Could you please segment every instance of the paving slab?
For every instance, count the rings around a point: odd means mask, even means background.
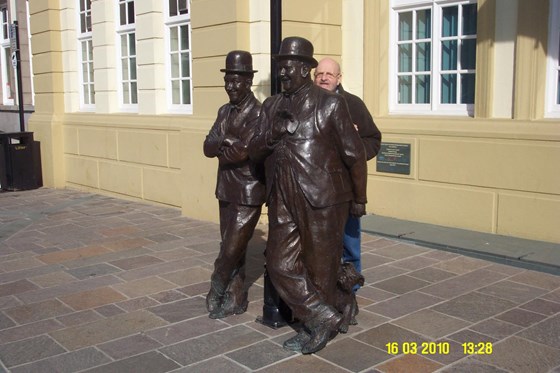
[[[41,188],[29,191],[0,193],[0,372],[205,372],[370,372],[509,372],[560,372],[560,279],[553,260],[544,264],[546,244],[500,237],[496,243],[471,232],[451,232],[439,227],[421,231],[417,224],[382,220],[389,231],[374,233],[365,217],[362,240],[364,286],[356,293],[359,306],[358,322],[345,334],[338,334],[321,352],[308,356],[282,349],[283,341],[296,334],[292,326],[273,329],[255,321],[263,315],[264,251],[267,227],[260,223],[248,249],[246,267],[249,304],[246,313],[215,321],[207,317],[205,300],[215,259],[219,252],[220,233],[218,224],[183,217],[179,209],[64,189]],[[492,348],[492,352],[481,355],[464,350],[479,343]],[[447,350],[421,352],[424,346],[445,346]],[[409,351],[413,343],[417,346],[416,354]]]

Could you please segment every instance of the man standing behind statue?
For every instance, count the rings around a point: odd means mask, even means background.
[[[253,135],[256,127],[261,105],[251,91],[252,81],[255,71],[252,67],[252,55],[245,51],[231,51],[226,58],[226,68],[219,71],[225,72],[224,87],[231,101],[219,109],[217,118],[204,143],[204,154],[208,157],[217,157],[219,161],[216,191],[216,197],[219,201],[220,228],[222,241],[219,254],[214,264],[214,271],[211,277],[211,287],[206,299],[206,305],[210,318],[216,319],[245,312],[248,304],[247,292],[244,288],[246,249],[260,216],[265,197],[264,176],[262,166],[248,159],[247,143]]]
[[[349,212],[356,216],[365,215],[367,168],[364,148],[356,131],[342,97],[315,86],[311,79],[311,69],[318,65],[313,56],[313,45],[307,39],[289,36],[282,41],[277,59],[283,92],[264,101],[258,131],[248,146],[252,160],[265,160],[269,230],[266,251],[266,265],[271,281],[281,297],[291,309],[294,317],[303,322],[305,327],[295,336],[284,342],[284,348],[312,354],[326,346],[331,335],[336,333],[342,319],[334,307],[337,273],[341,258],[343,229]]]
[[[334,60],[330,58],[324,58],[319,62],[314,74],[315,84],[332,92],[335,92],[343,96],[347,102],[352,120],[361,138],[365,148],[367,160],[371,160],[376,156],[380,149],[382,136],[366,106],[360,98],[344,90],[341,84],[341,77],[340,65]],[[343,261],[352,263],[358,272],[361,272],[361,226],[360,219],[350,215],[345,225]]]

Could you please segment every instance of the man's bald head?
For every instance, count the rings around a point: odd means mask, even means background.
[[[314,83],[319,86],[333,92],[335,91],[341,80],[341,75],[340,66],[338,62],[331,58],[327,57],[319,61],[319,63],[315,70],[314,77]]]

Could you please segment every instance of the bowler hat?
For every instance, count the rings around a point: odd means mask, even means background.
[[[311,67],[315,68],[318,64],[317,60],[313,57],[313,53],[314,49],[312,43],[308,40],[304,38],[300,37],[287,37],[282,40],[280,47],[279,54],[272,56],[278,60],[285,59],[295,59],[302,60],[311,64]]]
[[[226,57],[226,65],[225,69],[220,69],[221,72],[230,73],[251,74],[257,72],[257,70],[253,70],[252,61],[252,56],[249,52],[240,50],[235,50],[229,52]]]

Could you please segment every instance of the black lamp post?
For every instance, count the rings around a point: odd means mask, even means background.
[[[264,284],[264,298],[263,313],[262,317],[258,317],[257,321],[263,324],[276,329],[285,326],[288,322],[292,320],[292,316],[291,311],[278,294],[271,281],[266,270],[266,265],[265,263]],[[271,47],[270,53],[271,55],[271,96],[281,92],[280,79],[278,72],[276,60],[272,58],[272,55],[277,54],[280,47],[282,36],[282,21],[281,0],[272,0],[270,1]]]

